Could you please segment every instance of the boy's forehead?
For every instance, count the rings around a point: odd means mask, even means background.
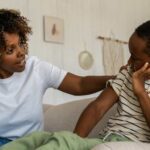
[[[140,37],[135,33],[133,33],[130,38],[129,41],[129,47],[131,50],[134,49],[141,50],[141,51],[145,49],[146,47],[147,42],[146,44],[147,41]]]
[[[150,55],[148,53],[146,50],[147,46],[147,41],[144,39],[140,37],[135,33],[130,37],[129,44],[129,50],[131,55],[135,58],[139,59],[143,59],[148,58],[147,60],[148,60]]]

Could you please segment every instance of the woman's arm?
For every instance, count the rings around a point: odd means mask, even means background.
[[[75,95],[80,95],[91,94],[99,91],[105,88],[106,84],[106,82],[110,79],[115,78],[115,76],[84,76],[86,77],[79,76],[69,73],[68,73],[62,82],[58,89],[64,92]]]
[[[95,126],[98,122],[104,115],[109,109],[110,108],[115,104],[118,99],[118,97],[114,91],[111,87],[108,87],[98,96],[96,100],[90,103],[83,112],[80,117],[74,130],[74,134],[75,133],[82,137],[86,137]]]

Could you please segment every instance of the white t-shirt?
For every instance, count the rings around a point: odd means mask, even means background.
[[[26,67],[24,71],[19,73],[14,73],[11,77],[4,79],[0,79],[0,137],[5,137],[10,139],[14,139],[25,135],[30,133],[34,131],[41,130],[43,129],[43,120],[42,99],[44,94],[47,88],[48,88],[52,87],[57,89],[66,75],[67,72],[58,68],[55,66],[46,62],[42,61],[35,57],[27,57]]]

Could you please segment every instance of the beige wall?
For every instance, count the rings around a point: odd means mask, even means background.
[[[117,38],[121,40],[128,41],[129,36],[131,35],[134,30],[134,28],[140,24],[144,21],[149,19],[150,15],[150,10],[149,8],[150,4],[150,0],[0,0],[0,8],[6,7],[20,9],[22,13],[30,19],[30,24],[33,28],[33,34],[30,38],[29,46],[31,55],[35,55],[58,66],[76,74],[83,75],[93,75],[104,74],[103,70],[102,55],[102,41],[97,40],[96,37],[99,35],[109,37],[113,34]],[[64,19],[64,23],[65,27],[64,32],[64,37],[65,39],[64,44],[58,44],[45,42],[43,39],[43,16],[45,15],[58,17]],[[80,99],[85,97],[76,97],[72,96],[59,92],[55,90],[49,90],[46,94],[44,98],[44,103],[61,103],[65,101]],[[84,50],[84,43],[86,43],[86,48],[93,54],[94,60],[94,64],[92,68],[86,71],[80,68],[78,62],[78,56],[80,52]],[[128,50],[126,45],[125,47],[125,62],[128,56]],[[87,97],[97,96],[97,94],[86,96]]]

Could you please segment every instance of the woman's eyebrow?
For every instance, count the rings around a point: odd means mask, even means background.
[[[14,44],[7,44],[6,47],[10,47],[14,46]]]
[[[17,45],[14,43],[9,43],[11,44],[6,44],[6,47],[10,47],[15,46]]]

